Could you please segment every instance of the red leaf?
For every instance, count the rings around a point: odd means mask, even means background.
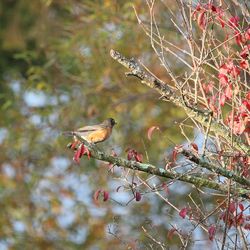
[[[243,69],[247,69],[245,70],[249,69],[249,64],[247,60],[242,60],[240,63],[240,67]]]
[[[238,16],[234,16],[236,17],[231,17],[228,22],[229,26],[235,29],[236,28],[239,26],[239,20],[240,20]]]
[[[209,240],[212,241],[214,240],[215,232],[216,234],[216,227],[213,225],[209,227],[208,232],[209,236]]]
[[[141,163],[143,160],[143,155],[141,153],[137,153],[136,151],[135,158],[136,161]]]
[[[229,206],[229,212],[233,214],[236,210],[235,202],[231,202]]]
[[[206,94],[211,93],[212,93],[214,84],[214,82],[210,81],[212,82],[210,82],[207,84],[203,83],[202,86]]]
[[[85,147],[85,151],[87,155],[89,161],[91,154],[91,153],[87,147]]]
[[[221,95],[219,101],[220,106],[224,106],[226,99],[226,97],[224,93],[222,94]]]
[[[225,26],[225,21],[223,19],[224,12],[221,8],[217,7],[216,9],[217,15],[217,19],[218,19],[220,23],[222,28],[226,27]]]
[[[177,150],[174,149],[172,154],[173,160],[173,162],[175,162],[177,158],[177,153],[178,155]]]
[[[74,141],[71,145],[70,147],[71,149],[75,149],[76,145],[77,147],[78,141]]]
[[[182,209],[181,209],[179,213],[179,216],[183,218],[184,219],[186,217],[188,210],[186,207]]]
[[[77,150],[76,151],[73,158],[74,161],[79,164],[80,162],[81,152],[81,148]]]
[[[241,202],[239,205],[240,210],[243,211],[244,210],[244,206]]]
[[[193,20],[196,20],[197,13],[201,10],[201,6],[202,5],[198,4],[195,9],[193,13],[192,14]]]
[[[221,16],[219,14],[218,19],[220,23],[222,28],[226,27],[225,26],[225,22]]]
[[[103,194],[103,200],[104,202],[108,200],[109,198],[109,193],[106,191],[101,189],[97,189],[99,190],[96,190],[93,197],[95,202],[97,202],[101,193]]]
[[[109,198],[109,193],[107,191],[103,191],[103,200],[104,202],[108,200]]]
[[[250,44],[246,46],[245,46],[241,52],[240,51],[240,56],[244,59],[245,59],[249,56],[250,52]]]
[[[248,29],[245,33],[245,38],[246,40],[250,40],[250,28],[248,28]]]
[[[97,202],[100,194],[102,191],[101,189],[100,189],[98,190],[96,190],[93,197],[95,199],[93,200]]]
[[[136,150],[132,149],[127,149],[126,152],[128,152],[127,157],[128,160],[133,160],[133,159],[138,162],[142,162],[143,158],[143,155],[142,154],[137,152]]]
[[[80,158],[83,154],[84,156],[85,148],[85,147],[83,143],[82,143],[80,147]]]
[[[240,225],[238,226],[243,225],[244,221],[245,223],[245,218],[243,217],[243,213],[242,212],[237,216],[236,221],[237,225]]]
[[[210,9],[214,12],[217,12],[217,8],[213,5],[211,4],[209,5]]]
[[[225,63],[221,65],[219,71],[219,78],[223,76],[221,75],[226,75],[228,72],[228,67]]]
[[[173,236],[173,235],[177,230],[174,228],[172,228],[172,229],[168,231],[167,238],[168,239],[170,239],[171,240]]]
[[[237,66],[233,66],[230,73],[233,78],[237,78],[240,74],[240,71],[238,67]]]
[[[192,150],[193,149],[197,152],[198,152],[198,148],[197,144],[193,143],[189,144],[192,146]]]
[[[141,195],[140,192],[136,191],[135,194],[135,198],[138,203],[141,199]]]
[[[247,101],[247,99],[242,100],[242,104],[246,107],[249,112],[250,110],[250,97]],[[247,115],[246,114],[246,116],[247,116]]]
[[[81,144],[81,145],[75,152],[73,159],[76,163],[79,163],[80,161],[80,157],[81,159],[82,155],[87,154],[89,160],[91,155],[91,154],[87,147],[83,144]]]
[[[197,22],[199,27],[203,30],[205,29],[207,23],[206,10],[204,10],[200,12],[198,16]]]
[[[147,136],[149,140],[151,140],[153,131],[156,130],[160,130],[158,126],[153,126],[149,128],[147,132]]]
[[[230,85],[228,85],[225,90],[225,95],[228,100],[231,100],[233,94],[232,90],[232,86]]]
[[[244,41],[243,37],[239,31],[236,31],[235,34],[236,35],[235,38],[237,44],[240,45],[243,43],[244,43]]]
[[[219,74],[218,76],[220,83],[222,86],[226,86],[227,85],[229,81],[227,76],[223,74]]]
[[[132,149],[127,149],[126,152],[128,152],[127,157],[128,160],[132,160],[132,159],[134,155],[134,150]]]

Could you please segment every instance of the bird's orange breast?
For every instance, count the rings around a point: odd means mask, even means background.
[[[101,142],[105,140],[111,135],[112,129],[110,128],[104,128],[102,129],[101,129],[94,131],[90,133],[86,136],[86,140],[90,142],[95,143]]]

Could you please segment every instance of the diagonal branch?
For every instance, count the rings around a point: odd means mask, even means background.
[[[176,91],[167,84],[158,79],[151,74],[145,71],[133,58],[129,59],[125,57],[115,50],[111,50],[110,54],[113,59],[117,61],[125,67],[130,70],[129,74],[138,77],[142,83],[151,88],[156,90],[158,92],[163,96],[162,100],[167,101],[171,101],[176,105],[184,109],[188,116],[194,119],[204,126],[206,127],[210,125],[210,130],[211,131],[219,135],[224,138],[228,142],[233,141],[233,145],[236,149],[249,155],[250,155],[250,148],[245,144],[241,141],[240,137],[234,136],[236,135],[231,135],[229,130],[225,128],[225,126],[217,121],[213,117],[210,124],[209,124],[209,120],[211,115],[210,112],[206,111],[199,110],[193,107],[188,106],[182,96],[177,95]]]
[[[203,168],[205,168],[211,171],[216,173],[233,180],[238,183],[245,186],[250,187],[250,181],[247,179],[243,177],[238,175],[232,171],[230,171],[224,168],[217,166],[213,165],[213,164],[208,162],[203,159],[200,158],[191,152],[187,150],[182,148],[178,152],[182,154],[188,158],[191,162],[193,162],[199,166]]]
[[[211,181],[203,178],[175,172],[176,171],[170,171],[162,168],[158,168],[152,164],[136,162],[137,161],[130,161],[120,157],[113,156],[101,151],[94,145],[89,143],[80,137],[76,134],[75,135],[84,145],[88,147],[92,158],[111,163],[111,164],[131,169],[143,172],[157,176],[181,181],[195,185],[195,187],[199,188],[203,187],[211,189],[216,190],[224,194],[227,194],[227,188],[224,184],[220,184],[214,181]],[[231,194],[240,196],[247,199],[250,195],[250,191],[246,189],[242,188],[231,189]]]

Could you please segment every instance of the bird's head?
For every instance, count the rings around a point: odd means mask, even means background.
[[[109,118],[107,119],[103,122],[104,124],[105,125],[106,125],[112,128],[115,124],[117,124],[115,120],[113,118]]]

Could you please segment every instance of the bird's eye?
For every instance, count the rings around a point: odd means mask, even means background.
[[[112,125],[115,125],[116,123],[114,119],[112,117],[111,121]]]

